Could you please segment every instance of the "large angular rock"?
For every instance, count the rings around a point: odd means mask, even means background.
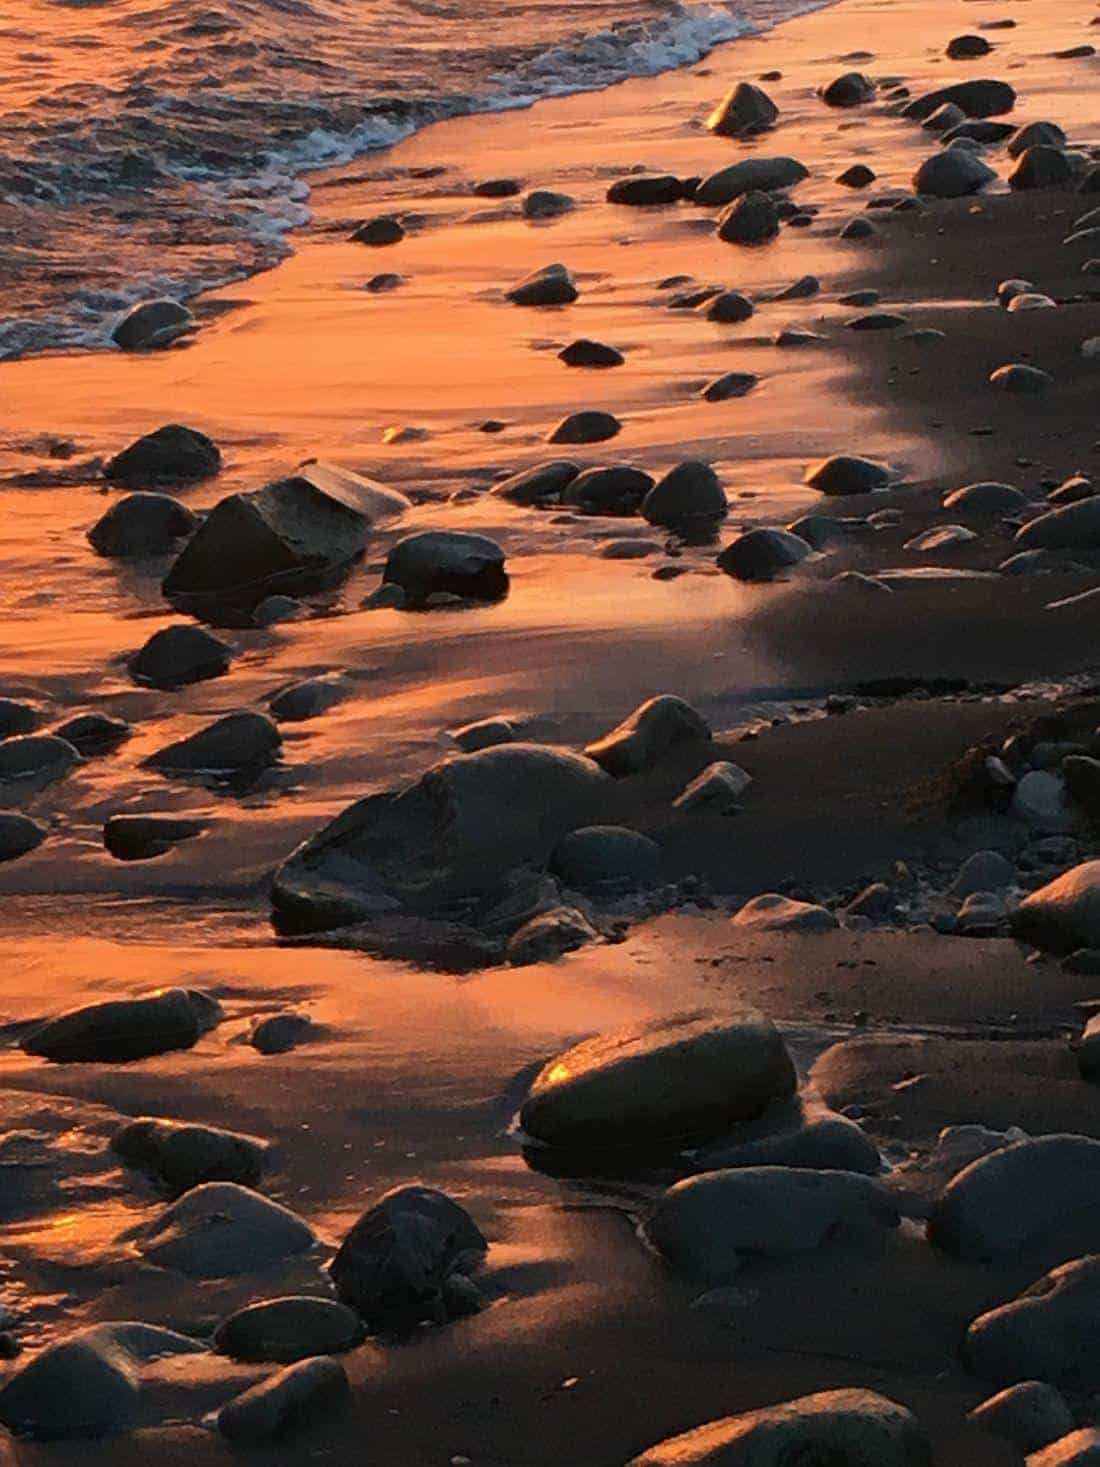
[[[974,1161],[952,1179],[928,1217],[928,1238],[944,1251],[968,1259],[987,1259],[1016,1250],[1081,1209],[1097,1206],[1100,1195],[1100,1142],[1084,1136],[1062,1134],[1030,1138],[995,1151]]]
[[[1100,1256],[1091,1255],[1062,1264],[1038,1280],[1015,1299],[978,1317],[969,1327],[964,1344],[964,1357],[969,1368],[983,1379],[998,1384],[1028,1380],[1094,1386],[1098,1375],[1095,1347],[1100,1304]]]
[[[912,181],[916,193],[944,199],[960,198],[977,192],[998,177],[977,155],[960,147],[942,150],[926,159],[914,173]]]
[[[287,1296],[258,1302],[239,1310],[222,1321],[214,1332],[214,1345],[218,1351],[237,1360],[288,1363],[319,1354],[340,1354],[356,1347],[364,1338],[363,1324],[358,1314],[336,1300],[306,1296]]]
[[[709,726],[689,703],[674,695],[665,694],[649,699],[637,708],[619,725],[601,738],[586,746],[585,754],[611,774],[618,777],[644,772],[658,765],[672,748],[687,742],[706,742],[712,738]]]
[[[101,556],[122,558],[167,554],[195,530],[199,522],[190,509],[179,500],[167,494],[147,492],[134,492],[117,501],[87,532],[88,541]]]
[[[780,1033],[771,1022],[751,1009],[727,1016],[710,1013],[679,1014],[596,1035],[550,1060],[538,1075],[520,1111],[520,1126],[531,1139],[561,1151],[642,1150],[721,1135],[732,1124],[757,1117],[774,1101],[788,1097],[797,1086],[794,1067]]]
[[[339,1297],[372,1325],[388,1323],[413,1325],[438,1310],[445,1281],[456,1272],[465,1272],[482,1258],[489,1245],[469,1213],[445,1194],[416,1183],[390,1190],[358,1219],[328,1267]]]
[[[1077,865],[1027,896],[1010,916],[1011,929],[1015,937],[1054,952],[1069,952],[1079,948],[1100,948],[1100,859]]]
[[[751,83],[741,82],[725,96],[708,117],[706,127],[716,135],[728,137],[746,137],[772,128],[779,115],[778,108],[763,90]]]
[[[122,1063],[195,1045],[202,1031],[202,1023],[189,992],[175,987],[145,998],[105,1001],[80,1008],[43,1023],[22,1040],[23,1051],[57,1062],[91,1062]]]
[[[318,589],[339,579],[362,553],[372,528],[397,518],[410,504],[404,495],[342,469],[312,461],[299,467],[293,475],[254,491],[230,495],[217,503],[170,569],[162,587],[167,598],[184,605],[226,602],[255,605],[273,592],[298,593]]]
[[[906,117],[922,121],[944,104],[952,104],[960,108],[968,117],[981,119],[998,116],[1010,111],[1015,107],[1016,93],[1010,85],[1002,81],[986,79],[971,79],[926,93],[909,102],[902,113]]]
[[[443,592],[484,601],[498,600],[507,593],[508,586],[504,553],[500,545],[487,536],[453,531],[424,531],[402,538],[390,549],[383,574],[384,582],[399,585],[412,602],[422,602],[435,593]]]
[[[809,170],[797,159],[781,156],[772,158],[749,158],[743,159],[704,178],[695,191],[694,201],[707,206],[727,205],[743,194],[756,190],[766,192],[789,188],[809,177]]]
[[[707,1423],[654,1446],[633,1459],[627,1467],[788,1467],[821,1463],[821,1467],[924,1467],[931,1462],[930,1444],[915,1417],[905,1407],[868,1390],[846,1389],[816,1394]]]
[[[256,1137],[221,1128],[144,1116],[126,1123],[112,1137],[111,1148],[128,1165],[151,1174],[174,1192],[182,1192],[205,1182],[228,1181],[250,1186],[257,1183],[264,1169],[268,1147],[267,1143]]]
[[[151,1263],[197,1278],[226,1278],[262,1270],[309,1250],[317,1242],[310,1225],[287,1208],[233,1182],[207,1182],[184,1193],[136,1236],[137,1250]]]
[[[747,1256],[783,1257],[815,1249],[840,1230],[872,1237],[899,1225],[900,1215],[885,1188],[875,1179],[862,1174],[772,1166],[725,1169],[686,1179],[669,1189],[643,1227],[644,1238],[673,1269],[696,1282],[719,1285],[735,1278]]]
[[[513,742],[454,757],[433,766],[418,781],[402,790],[368,797],[354,804],[296,850],[276,872],[273,888],[274,920],[283,931],[320,931],[402,908],[427,913],[455,900],[470,900],[496,889],[517,867],[542,865],[561,836],[598,818],[605,795],[603,771],[589,758],[546,746]]]
[[[195,483],[216,475],[221,468],[221,454],[215,443],[204,433],[181,424],[168,424],[139,438],[106,462],[103,469],[104,477],[113,483],[134,489]]]

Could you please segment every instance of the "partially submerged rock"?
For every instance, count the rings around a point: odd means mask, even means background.
[[[113,483],[135,489],[186,484],[202,481],[217,474],[221,466],[221,454],[216,444],[204,433],[181,424],[168,424],[140,437],[105,463],[103,476]]]
[[[683,699],[667,693],[650,699],[641,705],[613,730],[586,747],[585,754],[612,775],[619,777],[643,772],[658,765],[669,751],[682,743],[710,741],[711,735],[709,727],[695,709]]]
[[[178,844],[197,837],[207,828],[206,820],[166,815],[123,815],[110,816],[104,824],[103,835],[104,847],[115,859],[125,861],[154,859],[166,854]]]
[[[514,304],[528,306],[554,306],[572,303],[579,295],[572,276],[564,264],[554,263],[532,273],[520,281],[507,292],[507,298]]]
[[[236,1183],[217,1181],[193,1187],[165,1209],[158,1218],[138,1231],[135,1247],[150,1263],[200,1279],[225,1278],[263,1270],[311,1249],[317,1240],[307,1222],[286,1208]]]
[[[31,1031],[21,1042],[25,1052],[59,1063],[78,1062],[122,1063],[195,1045],[203,1029],[190,994],[184,989],[174,988],[143,998],[107,1001],[82,1007],[48,1021]]]
[[[166,346],[190,334],[197,329],[196,319],[191,311],[179,302],[161,298],[138,303],[127,310],[113,328],[111,334],[112,341],[124,351],[152,350]]]
[[[956,104],[968,117],[983,119],[1001,115],[1012,110],[1016,101],[1016,93],[1010,85],[1002,81],[990,79],[971,79],[928,92],[910,101],[904,109],[904,116],[917,120],[923,120],[945,104]]]

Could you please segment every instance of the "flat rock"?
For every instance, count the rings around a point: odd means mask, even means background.
[[[195,1186],[169,1205],[155,1220],[138,1231],[135,1247],[150,1263],[199,1279],[226,1278],[263,1270],[311,1249],[317,1240],[307,1223],[287,1208],[233,1182],[217,1181]]]
[[[140,491],[128,494],[111,506],[87,532],[88,541],[100,555],[119,558],[164,555],[176,549],[179,541],[188,537],[198,526],[199,520],[181,501],[167,494]]]
[[[259,1138],[221,1128],[144,1116],[126,1123],[112,1137],[111,1148],[128,1165],[152,1175],[176,1194],[206,1182],[227,1181],[251,1186],[258,1182],[266,1164],[268,1144]]]
[[[342,1354],[363,1342],[364,1330],[360,1316],[345,1305],[335,1300],[305,1296],[288,1296],[266,1300],[247,1306],[223,1320],[214,1331],[214,1346],[221,1353],[241,1361],[290,1363],[316,1355]]]
[[[221,1407],[216,1417],[219,1433],[235,1445],[256,1445],[286,1434],[343,1401],[349,1390],[349,1382],[342,1363],[328,1356],[314,1356],[297,1362],[259,1382]]]
[[[278,760],[282,739],[274,723],[264,715],[253,712],[238,712],[225,715],[202,729],[157,751],[145,760],[145,764],[161,772],[206,773],[217,775],[243,774],[260,771]]]
[[[675,695],[663,694],[648,700],[637,708],[619,725],[601,738],[586,746],[585,755],[610,774],[619,777],[640,773],[656,767],[674,747],[691,742],[708,742],[711,737],[709,726],[690,704]]]
[[[840,1115],[827,1114],[816,1117],[797,1127],[735,1144],[720,1142],[695,1152],[693,1158],[697,1170],[703,1173],[744,1166],[770,1166],[853,1172],[875,1177],[883,1170],[883,1162],[877,1146],[858,1124]]]
[[[732,918],[733,926],[756,932],[817,932],[835,929],[838,925],[836,917],[823,906],[794,900],[775,893],[767,893],[747,901]]]
[[[614,181],[606,191],[607,202],[623,205],[639,207],[666,205],[680,201],[683,197],[683,185],[678,177],[667,175],[633,175]]]
[[[1017,395],[1038,395],[1043,393],[1053,385],[1053,376],[1041,369],[1028,364],[1010,363],[995,370],[989,377],[990,384],[1004,391]]]
[[[191,998],[186,990],[174,988],[143,998],[109,1001],[84,1006],[45,1022],[20,1041],[24,1052],[60,1063],[81,1062],[123,1063],[195,1045],[202,1029]]]
[[[947,86],[924,94],[910,101],[903,110],[903,116],[921,121],[946,103],[957,105],[969,118],[993,118],[1013,110],[1016,100],[1015,90],[1003,81],[988,79],[972,79]]]
[[[706,384],[702,392],[704,399],[710,402],[720,402],[744,397],[757,386],[759,380],[756,375],[748,372],[734,371],[722,375]]]
[[[1015,543],[1022,550],[1046,550],[1067,551],[1100,549],[1100,497],[1094,496],[1063,505],[1039,515],[1020,528],[1015,537]]]
[[[104,477],[112,483],[135,489],[200,482],[217,474],[221,467],[221,455],[217,446],[206,434],[181,424],[168,424],[140,437],[106,462],[103,469]]]

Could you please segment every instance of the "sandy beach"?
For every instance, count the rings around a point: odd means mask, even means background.
[[[1100,1251],[1100,1105],[1087,1034],[1100,972],[1100,702],[1095,645],[1100,522],[1040,520],[1096,505],[1100,223],[1088,179],[1100,155],[1095,8],[1081,0],[843,0],[662,75],[426,127],[394,148],[309,176],[311,217],[276,268],[190,301],[196,329],[167,350],[56,352],[1,362],[0,811],[35,822],[29,848],[0,862],[4,914],[0,1157],[4,1173],[0,1413],[11,1463],[364,1460],[374,1467],[672,1467],[1065,1465],[1099,1459],[1094,1297],[1059,1349],[983,1375],[971,1325],[1061,1265]],[[475,1297],[384,1328],[370,1317],[340,1360],[351,1389],[289,1430],[234,1440],[216,1413],[280,1366],[209,1347],[234,1311],[282,1296],[351,1300],[332,1261],[358,1218],[391,1187],[438,1188],[472,1217],[488,1247],[469,1279]],[[97,554],[86,534],[129,490],[171,492],[199,545],[219,506],[316,458],[408,496],[327,583],[299,590],[279,621],[210,600],[195,617],[161,590],[184,544],[158,555]],[[645,1120],[624,1142],[634,1072],[590,1124],[619,1125],[615,1143],[566,1157],[516,1121],[544,1065],[584,1038],[706,1010],[736,1031],[752,1009],[793,1064],[798,1089],[734,1113],[734,1065],[720,1123],[671,1112],[699,1056],[663,1052]],[[157,1252],[158,1218],[187,1189],[119,1154],[118,1132],[140,1116],[258,1137],[256,1175],[208,1166],[198,1184],[246,1185],[295,1214],[310,1242],[255,1266],[174,1267]],[[690,1269],[658,1228],[687,1179],[740,1172],[835,1175],[890,1218],[868,1230],[830,1222],[814,1246],[781,1245],[782,1224],[744,1243],[736,1270]],[[664,524],[558,496],[536,505],[493,491],[512,476],[555,460],[665,474],[684,461],[712,466],[729,511]],[[782,1446],[656,1446],[703,1424],[818,1392],[871,1391],[907,1410],[896,1446],[811,1435]],[[634,208],[606,198],[620,179],[702,179],[745,159],[801,163],[766,243],[728,244],[698,200]],[[188,1346],[102,1346],[133,1388],[112,1418],[113,1379],[90,1378],[103,1431],[47,1429],[70,1392],[65,1362],[44,1379],[45,1419],[19,1404],[19,1378],[80,1331],[124,1320],[176,1332]],[[178,989],[188,1039],[120,1063],[34,1038],[57,1014]],[[503,555],[508,593],[392,597],[401,543],[425,531],[489,538]],[[113,456],[171,422],[210,437],[221,467],[194,484],[111,479]],[[270,717],[276,744],[247,769],[156,763],[165,749],[240,711]],[[156,633],[183,623],[223,642],[218,675],[147,677],[132,660]],[[935,89],[987,78],[1011,84],[1015,105],[947,120],[961,146],[902,111]],[[29,774],[17,750],[87,713],[118,722],[113,748],[89,747]],[[996,1390],[1035,1378],[1061,1433],[969,1419]],[[745,139],[717,135],[706,118],[741,81],[765,88],[776,125]],[[1044,120],[1066,136],[1030,149],[1051,185],[1009,188],[1011,131]],[[921,164],[951,154],[996,176],[955,198],[913,187]],[[518,280],[561,261],[577,299],[545,308],[508,300]],[[820,1116],[878,1159],[857,1179],[814,1152]],[[837,455],[880,473],[872,492],[822,492],[812,471]],[[987,1250],[946,1241],[965,1180],[979,1196]],[[1087,1140],[999,1183],[988,1168],[1066,1134]],[[618,430],[599,442],[548,441],[580,411],[613,413]],[[794,554],[751,576],[726,551],[747,539]],[[558,354],[575,340],[614,347],[614,368],[569,367]],[[853,71],[871,80],[862,103],[828,106],[821,89]],[[665,698],[644,739],[604,738],[650,698]],[[374,247],[349,238],[363,220],[398,219],[400,240]],[[272,700],[320,678],[308,716],[278,715]],[[572,207],[544,219],[523,212],[532,189],[568,194]],[[582,857],[565,842],[591,826],[631,834]],[[679,802],[719,764],[738,792]],[[256,1025],[293,1015],[288,1046],[264,1053]],[[718,292],[747,297],[744,320],[711,319]],[[705,389],[729,373],[752,374],[743,391],[711,401]],[[455,731],[500,720],[479,754]],[[956,36],[985,38],[983,55],[947,56]],[[232,538],[206,569],[225,581],[236,555]],[[796,1165],[769,1146],[809,1135]],[[1005,124],[999,141],[967,141],[975,124]],[[863,188],[837,181],[854,164],[875,174]],[[989,380],[1013,364],[1031,392]]]

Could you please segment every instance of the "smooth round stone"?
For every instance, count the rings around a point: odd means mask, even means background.
[[[727,497],[717,475],[709,464],[699,460],[687,460],[673,467],[649,490],[641,504],[641,515],[651,524],[672,527],[694,521],[719,519],[726,514],[728,507]]]
[[[891,481],[891,470],[884,464],[854,455],[835,455],[808,468],[805,475],[805,482],[825,495],[838,496],[869,493],[886,487]]]
[[[117,501],[87,532],[87,538],[94,549],[103,556],[119,558],[162,555],[170,552],[197,527],[198,520],[188,507],[170,495],[148,492],[134,492]]]
[[[632,515],[637,511],[654,483],[652,476],[630,464],[614,464],[585,469],[568,486],[562,494],[562,503],[576,506],[589,514]]]
[[[349,686],[346,680],[336,675],[326,675],[290,685],[272,697],[268,704],[272,717],[281,722],[300,722],[319,716],[348,696]]]
[[[876,179],[876,175],[872,169],[864,163],[852,165],[846,169],[837,177],[836,181],[844,186],[855,189],[861,189],[869,186]]]
[[[947,494],[942,501],[944,508],[977,515],[1008,514],[1023,507],[1027,502],[1026,498],[1018,489],[1006,484],[995,482],[982,482],[961,487]]]
[[[1025,364],[1014,363],[1004,365],[993,372],[989,379],[991,385],[1015,395],[1036,395],[1044,393],[1053,385],[1054,379],[1050,374],[1038,368]]]
[[[576,479],[581,469],[577,463],[567,460],[554,460],[539,464],[510,476],[493,487],[490,492],[511,502],[522,505],[540,505],[557,501],[571,482]]]
[[[614,347],[601,343],[582,338],[574,341],[557,354],[567,366],[604,369],[622,365],[625,360],[624,355]]]
[[[288,1296],[263,1301],[243,1308],[222,1321],[214,1332],[214,1345],[219,1352],[241,1361],[291,1363],[318,1354],[342,1354],[362,1343],[365,1332],[361,1319],[354,1311],[336,1300],[303,1296]]]
[[[764,932],[786,931],[813,932],[832,930],[839,926],[836,917],[821,905],[797,901],[772,892],[752,898],[732,917],[732,924],[741,929]]]
[[[946,47],[945,54],[951,59],[966,59],[979,57],[987,54],[992,50],[992,46],[983,36],[971,34],[963,34],[953,38]]]
[[[298,1043],[308,1036],[313,1027],[312,1022],[307,1015],[294,1012],[286,1012],[267,1016],[253,1022],[249,1036],[249,1042],[258,1052],[267,1055],[287,1053],[297,1047]]]
[[[180,624],[159,629],[129,660],[129,669],[135,681],[162,689],[176,688],[223,675],[228,671],[234,650],[223,641],[201,627],[189,624]]]
[[[310,1417],[331,1409],[345,1398],[349,1390],[349,1382],[342,1363],[328,1356],[315,1356],[297,1362],[258,1383],[220,1408],[216,1419],[219,1432],[235,1445],[245,1446],[259,1444],[280,1436]]]
[[[33,735],[13,736],[0,741],[0,783],[24,783],[33,784],[62,778],[80,762],[80,756],[74,747],[55,735]]]
[[[768,581],[779,573],[797,564],[811,553],[811,546],[799,536],[773,527],[757,527],[745,531],[730,542],[717,557],[717,565],[721,570],[737,579],[749,581]]]
[[[754,314],[755,309],[751,301],[738,291],[725,291],[711,299],[706,311],[706,318],[711,321],[726,324],[738,324],[751,318]]]
[[[277,760],[282,744],[281,736],[272,721],[263,715],[252,712],[227,714],[201,730],[158,751],[144,761],[148,766],[167,773],[181,772],[223,775],[256,771],[269,766]]]
[[[200,835],[208,826],[205,820],[153,814],[135,815],[120,814],[109,817],[103,828],[104,847],[110,855],[121,861],[149,860],[165,855],[177,845]]]
[[[539,220],[553,218],[569,212],[575,208],[575,200],[569,195],[548,190],[534,190],[523,199],[522,212],[526,218]]]
[[[751,83],[741,82],[725,96],[708,117],[706,123],[707,128],[718,136],[733,137],[747,137],[771,128],[779,117],[779,110],[763,89]]]
[[[875,85],[867,76],[855,71],[843,74],[824,86],[821,92],[821,98],[827,105],[840,108],[853,107],[871,100],[875,93]]]
[[[552,443],[583,444],[606,441],[620,433],[622,424],[612,413],[589,409],[570,414],[551,432],[547,441]]]
[[[554,263],[532,273],[507,291],[507,298],[516,305],[543,307],[570,304],[578,298],[578,291],[569,270],[562,263]]]
[[[144,998],[108,1001],[79,1008],[47,1021],[21,1040],[23,1051],[59,1063],[86,1062],[123,1063],[195,1045],[202,1029],[188,991],[175,988]]]
[[[985,1401],[971,1411],[968,1418],[992,1434],[1012,1442],[1024,1453],[1034,1452],[1070,1434],[1074,1428],[1073,1415],[1061,1394],[1050,1384],[1030,1379],[1011,1386]]]
[[[44,841],[48,832],[45,826],[25,815],[14,812],[0,812],[0,863],[14,860],[33,851]]]
[[[606,198],[609,203],[638,207],[658,206],[675,203],[683,198],[683,185],[678,177],[667,175],[635,175],[614,181],[606,190]]]
[[[0,739],[6,739],[13,736],[29,734],[38,726],[41,720],[41,712],[34,704],[18,699],[0,697]]]
[[[391,215],[375,217],[358,225],[349,237],[351,241],[375,247],[396,244],[405,238],[406,231],[398,219]]]
[[[758,383],[758,378],[753,373],[734,371],[723,375],[713,380],[703,388],[702,395],[707,402],[718,402],[745,397]]]
[[[309,1224],[286,1208],[238,1184],[220,1181],[205,1183],[186,1192],[140,1232],[135,1246],[150,1263],[199,1279],[226,1278],[262,1270],[309,1250],[317,1241]]]
[[[211,1181],[229,1181],[251,1186],[258,1182],[266,1163],[267,1143],[255,1137],[217,1127],[145,1117],[130,1121],[112,1136],[111,1149],[129,1165],[155,1176],[175,1193]]]
[[[586,891],[613,888],[621,889],[651,885],[658,880],[662,863],[662,853],[657,843],[640,833],[624,827],[606,826],[591,826],[575,830],[560,840],[550,857],[550,870],[567,886]]]
[[[111,331],[111,339],[124,351],[145,351],[164,347],[194,331],[198,325],[193,313],[181,303],[167,299],[156,299],[139,303],[127,310]]]

